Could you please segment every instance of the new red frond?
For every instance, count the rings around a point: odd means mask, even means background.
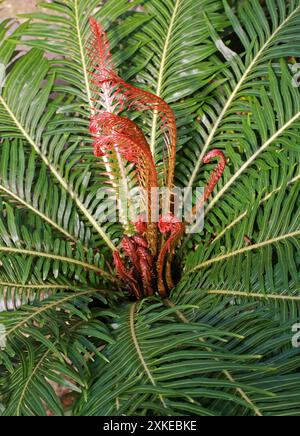
[[[94,98],[90,122],[90,132],[94,139],[94,152],[96,156],[102,156],[105,164],[109,160],[108,176],[110,169],[124,160],[131,164],[130,171],[135,168],[139,185],[147,191],[144,197],[146,214],[138,216],[121,242],[122,255],[117,252],[113,253],[116,271],[118,275],[137,299],[153,295],[156,291],[164,298],[174,286],[172,270],[176,247],[182,239],[187,224],[181,221],[171,212],[173,195],[168,193],[167,200],[170,212],[162,216],[158,222],[160,203],[159,195],[153,198],[153,188],[158,188],[158,179],[155,161],[143,131],[130,119],[120,115],[126,110],[145,111],[152,110],[163,133],[169,160],[165,181],[170,191],[173,187],[177,134],[175,116],[169,105],[158,96],[129,84],[119,77],[114,70],[108,39],[101,25],[91,18],[91,35],[88,46],[93,94]],[[218,162],[210,177],[200,202],[193,209],[192,215],[207,201],[223,173],[226,165],[225,155],[219,150],[212,150],[203,158],[203,163],[208,164],[214,158],[218,158]],[[126,179],[126,170],[122,179]]]
[[[108,41],[103,28],[95,19],[90,18],[91,32],[91,37],[88,46],[89,55],[91,60],[91,66],[90,71],[94,88],[95,102],[103,107],[106,112],[118,114],[124,109],[134,109],[139,111],[143,111],[147,110],[156,111],[161,120],[165,143],[168,151],[169,160],[167,180],[167,186],[172,189],[173,185],[175,163],[177,135],[176,122],[173,111],[167,103],[159,97],[154,94],[145,91],[126,82],[117,75],[114,69]]]

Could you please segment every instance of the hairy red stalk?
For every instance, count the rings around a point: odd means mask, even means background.
[[[213,149],[203,158],[203,163],[208,164],[214,158],[218,158],[218,162],[209,179],[204,191],[203,197],[201,199],[194,207],[192,213],[194,217],[200,209],[204,204],[209,198],[218,182],[222,176],[226,166],[226,159],[224,154],[221,150]]]
[[[159,291],[162,296],[166,296],[166,291],[164,283],[163,273],[166,255],[169,251],[170,255],[166,267],[166,279],[169,290],[174,287],[171,270],[172,262],[174,254],[175,246],[182,237],[185,229],[185,225],[177,220],[172,214],[166,216],[161,218],[159,225],[159,229],[162,234],[170,233],[170,236],[163,246],[160,252],[157,264],[158,276],[158,287]],[[203,164],[208,164],[213,158],[218,157],[219,161],[216,167],[210,177],[204,192],[203,197],[197,205],[193,209],[193,215],[195,215],[199,209],[207,201],[223,173],[226,166],[226,160],[222,151],[214,149],[205,156],[203,160]]]
[[[165,260],[167,253],[171,253],[172,250],[175,245],[181,238],[184,232],[185,225],[177,219],[173,214],[169,214],[162,217],[159,222],[159,228],[160,232],[164,235],[170,232],[170,235],[166,242],[163,245],[159,254],[157,263],[158,283],[158,290],[160,294],[163,298],[167,297],[167,291],[164,283],[163,272],[164,272]],[[169,286],[172,288],[174,287],[172,278],[168,277]]]
[[[141,275],[144,288],[147,296],[150,296],[154,294],[153,284],[153,280],[154,276],[153,271],[154,262],[152,256],[146,248],[140,245],[137,249],[137,254],[140,260]]]

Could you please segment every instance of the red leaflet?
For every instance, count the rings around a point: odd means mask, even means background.
[[[137,233],[141,234],[142,235],[146,233],[147,232],[147,228],[146,217],[145,215],[139,215],[137,218],[136,222],[134,223]]]

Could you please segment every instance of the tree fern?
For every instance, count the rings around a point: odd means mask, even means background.
[[[201,0],[107,0],[56,0],[40,4],[46,11],[25,16],[25,22],[17,28],[10,19],[0,24],[0,63],[4,65],[6,76],[0,95],[0,345],[5,328],[5,343],[0,353],[0,415],[59,415],[224,416],[299,415],[299,350],[292,346],[292,329],[300,317],[299,196],[299,160],[300,100],[293,73],[300,56],[299,47],[300,0],[237,1]],[[128,225],[105,222],[103,200],[98,194],[110,178],[112,195],[120,182],[129,191],[138,178],[117,148],[109,157],[95,158],[89,124],[99,102],[95,102],[88,50],[91,16],[100,22],[107,33],[115,71],[130,85],[155,94],[168,103],[175,114],[177,127],[176,185],[182,187],[206,186],[214,164],[202,165],[204,156],[213,149],[225,154],[226,167],[205,209],[205,224],[202,234],[185,234],[175,256],[174,267],[176,286],[164,300],[157,294],[137,302],[115,271],[113,260],[122,254],[120,247],[124,234],[131,236]],[[143,112],[137,107],[121,114],[140,127],[152,152],[159,183],[167,179],[163,125],[158,111]],[[53,383],[66,387],[71,394],[72,402],[67,412],[53,387]],[[108,113],[111,108],[99,105]]]

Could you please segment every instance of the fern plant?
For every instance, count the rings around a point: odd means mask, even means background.
[[[43,11],[23,17],[26,22],[16,27],[11,19],[0,24],[0,61],[6,73],[0,97],[0,414],[5,415],[113,415],[156,415],[232,416],[300,415],[300,355],[292,336],[300,317],[300,250],[299,146],[300,114],[299,88],[295,76],[300,55],[300,0],[245,0],[241,1],[213,0],[55,0],[41,4]],[[93,138],[89,130],[91,116],[98,110],[110,112],[103,102],[96,101],[89,56],[90,16],[101,23],[107,34],[115,70],[130,86],[156,95],[175,115],[177,131],[175,175],[174,184],[179,187],[206,187],[213,165],[203,165],[203,159],[212,149],[225,154],[226,167],[206,206],[203,233],[184,234],[176,251],[173,267],[177,280],[168,297],[163,298],[154,290],[139,301],[131,295],[132,288],[120,281],[113,264],[113,257],[122,259],[120,244],[132,224],[103,222],[103,201],[98,194],[109,178],[113,192],[117,183],[129,190],[136,181],[136,174],[117,148],[101,162],[93,154]],[[143,133],[160,185],[167,181],[165,135],[158,106],[151,106],[154,110],[143,112],[140,106],[122,114]],[[53,387],[53,382],[67,388],[73,398],[67,411]],[[103,92],[104,80],[98,89]]]

